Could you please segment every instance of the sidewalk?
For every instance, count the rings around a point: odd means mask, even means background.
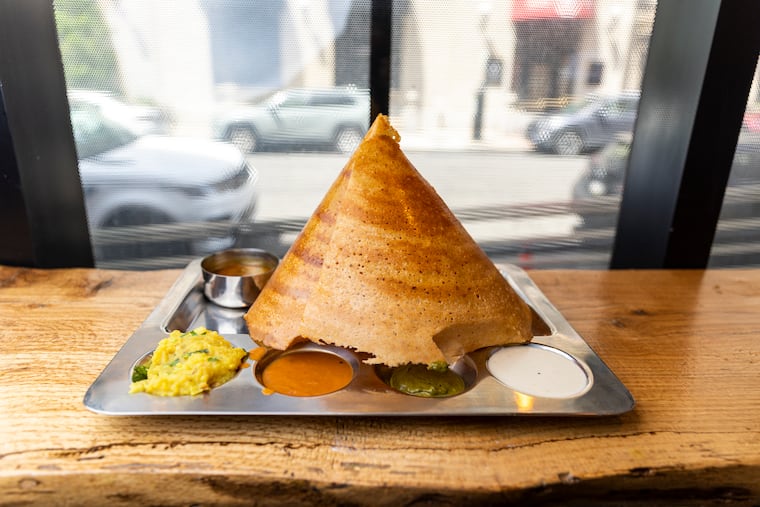
[[[523,152],[532,150],[532,146],[525,136],[518,134],[492,134],[484,133],[481,140],[472,140],[472,131],[461,129],[449,129],[432,133],[421,132],[401,133],[401,147],[405,150],[416,150],[425,151],[430,150],[477,151],[512,151]]]
[[[472,121],[467,127],[420,128],[416,129],[405,126],[402,118],[394,119],[399,125],[399,131],[401,135],[401,148],[411,150],[495,151],[520,152],[529,151],[533,149],[525,134],[526,128],[536,115],[527,113],[511,111],[508,115],[508,121],[486,121],[481,130],[481,139],[474,141]],[[495,115],[490,112],[488,118],[493,119]]]

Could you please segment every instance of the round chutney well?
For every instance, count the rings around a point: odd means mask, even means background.
[[[350,359],[340,354],[329,351],[305,348],[283,352],[276,352],[265,357],[258,363],[254,373],[257,379],[265,388],[282,395],[302,397],[319,396],[328,394],[344,389],[354,378],[354,366]]]
[[[391,388],[400,393],[417,397],[432,398],[439,398],[455,396],[464,393],[474,385],[477,377],[477,368],[469,357],[465,356],[449,367],[444,365],[440,368],[431,367],[423,364],[407,364],[396,367],[377,366],[375,370],[378,377]]]
[[[585,392],[590,385],[590,377],[586,370],[576,359],[559,349],[535,343],[507,346],[498,349],[490,355],[486,363],[489,373],[505,386],[521,393],[533,396],[549,398],[568,398],[577,396]]]

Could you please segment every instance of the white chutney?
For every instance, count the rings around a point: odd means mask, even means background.
[[[487,367],[492,376],[506,386],[521,393],[537,397],[556,398],[570,398],[583,393],[589,385],[589,377],[582,365],[571,356],[555,348],[535,343],[503,347],[492,354],[487,361]]]

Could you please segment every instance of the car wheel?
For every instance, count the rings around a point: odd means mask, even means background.
[[[227,136],[231,143],[237,147],[242,153],[250,153],[255,151],[257,147],[258,141],[256,133],[251,127],[241,125],[231,126]]]
[[[354,151],[362,141],[363,137],[362,133],[357,127],[342,127],[337,133],[335,139],[335,148],[342,153],[350,153]]]
[[[580,154],[583,150],[584,144],[582,137],[576,131],[563,131],[556,137],[554,144],[554,150],[556,154],[568,156]]]

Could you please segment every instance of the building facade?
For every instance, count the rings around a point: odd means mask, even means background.
[[[394,122],[407,133],[447,131],[459,136],[472,136],[475,120],[481,124],[483,138],[520,133],[532,114],[560,106],[577,97],[594,92],[610,93],[640,87],[657,0],[450,0],[446,2],[427,0],[394,0],[392,49],[391,112]],[[125,92],[130,99],[147,99],[170,109],[180,131],[203,132],[214,111],[224,104],[254,101],[284,87],[369,86],[370,0],[250,0],[246,2],[220,2],[213,0],[100,0],[116,48]],[[759,94],[755,83],[749,108],[753,108]]]

